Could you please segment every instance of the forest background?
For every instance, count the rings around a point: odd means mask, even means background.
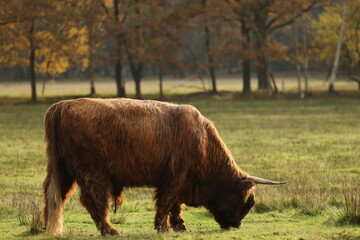
[[[280,82],[276,77],[284,73],[290,73],[295,81],[294,90],[304,96],[310,95],[309,82],[314,75],[328,82],[328,92],[334,92],[334,82],[338,71],[342,79],[352,81],[355,89],[360,89],[359,63],[360,59],[360,18],[357,13],[360,8],[360,0],[341,1],[319,0],[226,0],[222,1],[210,0],[156,0],[152,1],[130,0],[66,0],[62,1],[30,0],[0,0],[0,83],[9,82],[29,81],[31,88],[31,101],[37,101],[39,91],[37,84],[41,83],[41,96],[46,92],[46,84],[67,79],[74,82],[80,79],[89,81],[89,95],[96,95],[96,79],[113,79],[118,97],[128,96],[125,82],[134,84],[134,97],[143,99],[141,86],[144,78],[159,79],[158,83],[153,81],[159,89],[159,99],[164,97],[163,79],[190,79],[201,83],[202,89],[218,95],[218,79],[225,76],[240,79],[236,84],[241,85],[240,91],[247,95],[257,90],[263,90],[271,95],[284,89],[284,81]]]

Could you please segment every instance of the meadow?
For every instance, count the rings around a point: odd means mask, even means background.
[[[64,96],[84,96],[89,94],[90,86],[86,80],[73,79],[63,80],[53,80],[48,80],[45,86],[44,93],[42,93],[42,82],[38,79],[37,86],[38,98],[42,98]],[[163,83],[164,92],[165,96],[171,99],[175,96],[181,96],[198,92],[211,90],[211,84],[209,79],[205,79],[201,80],[197,77],[191,76],[183,79],[166,76]],[[25,81],[15,82],[6,82],[0,82],[0,103],[4,102],[4,98],[30,98],[31,91],[29,82]],[[226,92],[242,92],[242,81],[241,76],[237,75],[222,76],[218,80],[217,87],[219,91]],[[295,93],[297,90],[297,80],[294,74],[283,74],[276,76],[277,87],[280,93]],[[115,96],[116,92],[116,86],[115,81],[111,78],[97,78],[95,82],[96,95],[102,97]],[[141,84],[142,92],[144,96],[155,98],[159,96],[159,82],[157,78],[151,77],[143,79]],[[353,81],[349,81],[345,79],[338,79],[335,85],[335,90],[339,90],[338,94],[343,95],[350,92],[352,95],[359,96],[358,91],[358,84]],[[316,74],[312,74],[309,83],[309,90],[314,93],[326,92],[329,82],[324,80],[324,76]],[[128,96],[134,96],[135,88],[134,81],[132,81],[130,76],[125,76],[126,80],[126,92]],[[253,77],[251,83],[251,87],[253,90],[257,89],[257,79]],[[302,81],[302,88],[304,88],[304,84]]]
[[[338,240],[351,240],[360,239],[360,99],[324,98],[313,99],[243,100],[235,99],[205,100],[172,100],[179,103],[191,104],[197,107],[203,114],[214,122],[222,138],[230,150],[241,169],[253,175],[276,180],[287,180],[288,184],[280,186],[272,186],[258,185],[256,191],[256,206],[244,220],[241,228],[227,231],[221,230],[210,214],[204,208],[193,208],[184,206],[183,215],[188,228],[188,232],[159,234],[153,230],[154,207],[152,189],[144,188],[126,189],[124,205],[116,214],[110,213],[111,220],[121,233],[120,237],[109,237],[109,239],[274,239],[313,240],[317,239]],[[43,114],[50,105],[51,99],[37,104],[19,103],[0,103],[0,239],[53,239],[41,230],[41,226],[38,222],[41,205],[41,188],[46,170],[46,162],[43,139]],[[100,236],[90,216],[80,204],[76,193],[65,206],[64,225],[65,235],[54,239],[107,239]]]

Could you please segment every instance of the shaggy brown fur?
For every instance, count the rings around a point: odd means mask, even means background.
[[[48,233],[55,235],[61,234],[63,209],[64,204],[76,184],[81,190],[81,202],[88,211],[102,235],[117,235],[117,231],[109,221],[107,215],[109,199],[113,200],[114,208],[122,202],[121,193],[124,187],[150,186],[156,189],[155,196],[156,204],[155,229],[159,231],[169,231],[168,220],[175,231],[185,231],[186,227],[180,212],[182,203],[192,206],[205,206],[213,215],[222,228],[239,227],[242,219],[254,205],[254,196],[252,190],[256,183],[245,179],[247,175],[238,168],[212,123],[198,112],[194,107],[187,105],[178,105],[153,101],[145,101],[125,99],[78,99],[58,102],[50,107],[46,113],[45,124],[48,162],[47,175],[43,185],[44,197],[43,221]]]

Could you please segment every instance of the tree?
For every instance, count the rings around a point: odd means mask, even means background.
[[[145,63],[152,63],[154,53],[156,56],[159,52],[155,53],[152,49],[150,36],[154,37],[152,33],[153,31],[157,31],[158,25],[163,26],[162,21],[167,20],[167,16],[173,14],[171,0],[165,0],[147,1],[137,0],[133,1],[129,0],[120,2],[117,0],[113,0],[114,17],[110,16],[109,3],[104,0],[101,3],[102,8],[104,9],[112,23],[112,28],[115,34],[115,57],[116,61],[115,70],[116,80],[118,88],[118,96],[125,96],[125,91],[124,82],[121,76],[121,69],[123,64],[127,63],[129,67],[132,76],[135,83],[135,98],[142,98],[141,91],[141,82],[143,75],[143,70]],[[181,21],[176,19],[171,19],[172,22]],[[160,36],[165,36],[164,34],[160,34]]]
[[[297,88],[298,93],[302,92],[301,79],[303,75],[304,78],[304,90],[301,96],[305,96],[309,93],[308,80],[308,57],[307,34],[308,34],[307,27],[307,18],[312,15],[310,13],[304,14],[299,18],[294,20],[293,29],[293,34],[294,52],[295,52],[294,56],[296,67],[297,78],[298,84],[298,90]]]
[[[48,77],[55,78],[68,70],[71,66],[75,66],[83,70],[88,68],[89,62],[88,56],[89,50],[89,38],[88,30],[85,24],[81,24],[83,20],[81,12],[81,2],[73,0],[69,0],[61,2],[55,3],[51,7],[44,19],[46,26],[42,32],[45,40],[39,42],[37,51],[38,57],[36,61],[36,72],[43,75],[43,81],[42,94],[44,94],[46,81]],[[54,12],[53,8],[57,10],[55,15]],[[58,16],[61,16],[60,20]]]
[[[69,67],[72,61],[74,61],[84,52],[82,36],[82,30],[77,28],[74,22],[71,18],[73,14],[74,9],[71,1],[54,2],[42,0],[34,1],[22,0],[20,1],[6,1],[11,5],[2,4],[10,8],[20,9],[13,13],[9,19],[14,19],[17,21],[5,23],[0,29],[5,35],[1,39],[0,51],[3,56],[0,60],[1,63],[11,66],[18,65],[25,66],[29,68],[31,88],[31,101],[37,101],[36,78],[38,74],[49,74],[53,76],[65,72]],[[20,16],[15,16],[18,14],[23,14]]]
[[[44,22],[44,16],[49,6],[47,2],[39,0],[35,2],[33,1],[26,0],[22,1],[2,1],[1,4],[5,9],[10,9],[11,13],[2,23],[3,26],[2,31],[7,32],[6,38],[10,39],[4,43],[6,44],[1,44],[2,52],[10,54],[12,56],[3,57],[2,63],[10,65],[22,64],[28,66],[30,75],[31,93],[31,101],[36,103],[37,99],[35,66],[36,56],[36,51],[40,42],[45,40],[46,36],[43,34]],[[21,44],[16,44],[16,48],[14,48],[13,42],[17,41]],[[14,9],[21,9],[14,12]],[[22,17],[18,15],[22,13]],[[1,12],[3,17],[4,12]],[[25,57],[28,60],[24,60]]]
[[[123,31],[124,47],[131,74],[135,83],[135,98],[142,98],[141,89],[141,83],[143,75],[143,68],[146,63],[154,64],[160,67],[162,74],[167,66],[178,63],[174,58],[174,53],[180,45],[180,38],[179,33],[187,19],[187,15],[183,12],[184,7],[180,5],[175,8],[170,0],[145,1],[137,0],[130,3],[129,7],[127,21],[125,22]],[[164,64],[164,61],[169,61],[169,64]],[[163,57],[163,60],[158,59]]]
[[[295,59],[297,76],[298,87],[297,90],[299,94],[301,91],[301,71],[300,58],[299,47],[298,49],[299,41],[299,36],[298,23],[299,19],[296,19],[295,16],[295,9],[293,9],[293,18],[295,19],[294,22],[293,26],[294,32],[293,40],[294,40],[295,55]]]
[[[128,14],[128,9],[129,5],[128,1],[110,0],[100,0],[96,2],[98,2],[100,6],[103,10],[107,17],[110,28],[111,29],[110,34],[114,38],[113,56],[115,75],[115,79],[117,90],[117,97],[126,97],[125,85],[125,81],[122,75],[123,62],[124,48],[124,44],[123,40],[124,36],[123,30],[125,21],[126,21]]]
[[[259,88],[271,88],[269,77],[269,57],[274,54],[281,58],[285,56],[281,54],[285,49],[279,43],[272,41],[268,38],[275,30],[281,29],[291,24],[304,13],[309,11],[315,7],[319,6],[324,2],[320,0],[295,0],[287,2],[276,0],[269,1],[257,0],[258,5],[254,9],[254,22],[255,44],[258,54],[258,64],[257,71],[259,83]],[[280,47],[281,52],[273,48],[275,47]]]
[[[336,79],[336,76],[339,64],[341,49],[344,33],[346,21],[346,0],[343,0],[342,7],[343,8],[342,13],[342,21],[339,32],[339,38],[337,43],[335,56],[334,61],[332,68],[330,79],[329,90],[328,89],[329,93],[335,92],[334,91],[334,83]]]
[[[85,37],[84,45],[86,45],[86,52],[82,54],[81,58],[79,62],[81,68],[86,71],[90,82],[90,95],[94,95],[96,93],[95,89],[94,78],[94,68],[96,64],[96,60],[102,57],[99,50],[105,45],[105,37],[104,20],[104,15],[100,8],[99,8],[96,0],[83,0],[81,1],[73,0],[76,5],[77,9],[75,18],[78,24],[78,28],[84,30],[84,39]]]
[[[35,69],[35,52],[36,44],[35,40],[36,36],[36,25],[39,18],[40,6],[42,5],[33,4],[29,1],[24,1],[8,2],[8,4],[2,0],[1,4],[4,9],[12,10],[13,8],[22,9],[16,12],[12,12],[7,16],[5,18],[2,11],[3,20],[2,18],[2,31],[9,35],[4,35],[11,41],[2,40],[1,48],[2,53],[6,56],[1,59],[3,63],[11,66],[21,63],[29,67],[31,90],[31,101],[37,101]],[[22,44],[15,44],[21,49],[13,49],[13,41],[18,41]],[[16,15],[21,13],[27,14],[21,18]],[[26,54],[27,62],[20,56]],[[24,11],[25,7],[25,4],[30,4],[26,7],[28,11]],[[11,54],[11,56],[7,55],[6,53]]]
[[[246,27],[252,30],[254,38],[254,49],[258,58],[255,63],[258,80],[258,88],[272,90],[271,79],[272,74],[269,63],[273,60],[282,60],[287,59],[286,53],[287,47],[279,42],[275,41],[272,37],[272,34],[276,31],[290,25],[305,12],[309,11],[315,7],[319,6],[323,1],[321,0],[295,0],[291,1],[271,0],[252,0],[247,1],[227,0],[228,3],[234,8],[234,12],[238,15],[242,21],[244,28],[244,34],[246,34]]]
[[[241,33],[242,37],[240,38],[241,46],[239,51],[242,58],[243,85],[243,94],[251,94],[251,62],[255,59],[253,56],[251,39],[250,34],[251,36],[251,14],[252,4],[250,0],[241,1],[239,0],[232,1],[230,0],[226,0],[232,10],[234,14],[234,19],[240,23],[241,29]]]
[[[209,22],[210,17],[207,14],[214,11],[209,11],[208,9],[214,10],[215,9],[210,6],[209,8],[209,0],[202,0],[203,18],[205,45],[208,63],[208,68],[211,80],[212,86],[212,93],[218,93],[216,82],[216,74],[215,65],[213,57],[213,54],[211,50],[211,35],[210,31]]]
[[[147,49],[148,55],[147,62],[157,67],[159,76],[159,94],[160,99],[164,99],[163,84],[163,77],[166,72],[170,73],[174,73],[179,70],[183,70],[184,66],[181,62],[181,58],[178,50],[182,44],[181,38],[181,34],[185,29],[182,23],[182,18],[181,9],[175,10],[176,9],[170,10],[174,7],[169,4],[167,7],[167,11],[160,10],[156,12],[156,16],[157,20],[153,19],[154,22],[151,23],[151,31],[148,33],[147,38],[148,39],[147,44],[149,47]]]
[[[132,77],[135,83],[135,98],[140,99],[142,98],[141,89],[141,83],[143,71],[144,62],[146,58],[146,49],[145,34],[144,30],[147,22],[145,22],[143,17],[148,14],[147,9],[148,6],[139,0],[135,0],[130,6],[130,10],[129,21],[126,27],[125,39],[125,43],[124,45]]]
[[[315,34],[314,45],[311,49],[311,56],[314,61],[319,62],[324,62],[329,65],[333,66],[336,58],[337,47],[340,46],[338,63],[338,67],[346,73],[349,78],[357,83],[360,90],[360,78],[358,78],[360,66],[360,19],[358,12],[360,9],[360,0],[356,0],[354,1],[347,1],[345,9],[346,11],[344,16],[344,3],[340,4],[333,4],[327,7],[324,12],[320,15],[318,20],[312,21],[311,25]],[[329,83],[329,91],[333,91],[334,81]],[[343,30],[343,36],[341,40],[341,45],[339,45],[341,32]],[[346,27],[341,27],[344,23],[343,19],[346,19]],[[331,71],[336,71],[332,66]]]
[[[185,16],[187,16],[187,21],[191,23],[188,33],[186,35],[186,45],[192,59],[193,63],[190,68],[195,69],[203,83],[203,74],[208,73],[210,77],[211,87],[211,93],[218,93],[217,84],[216,72],[218,68],[224,67],[232,55],[228,50],[228,45],[231,38],[230,34],[232,31],[233,19],[228,16],[232,14],[226,1],[208,0],[202,0],[197,4],[192,4],[196,7],[190,10],[185,8],[183,11]],[[191,39],[198,39],[195,44]]]
[[[303,60],[304,78],[305,87],[304,92],[306,96],[309,92],[308,75],[308,54],[307,39],[306,34],[307,36],[306,25],[307,27],[306,21],[305,14],[303,14],[302,17],[303,32],[302,33],[303,52]]]

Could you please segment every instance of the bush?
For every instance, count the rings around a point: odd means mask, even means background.
[[[41,217],[41,213],[39,201],[36,201],[34,198],[33,201],[21,204],[18,209],[19,213],[18,217],[20,225],[24,225],[28,227],[29,234],[37,234],[43,231]]]
[[[332,214],[334,221],[338,224],[343,225],[347,225],[351,224],[360,225],[360,198],[359,193],[360,189],[354,189],[350,192],[344,193],[344,199],[343,204],[339,207],[336,208],[336,210],[329,210]]]

